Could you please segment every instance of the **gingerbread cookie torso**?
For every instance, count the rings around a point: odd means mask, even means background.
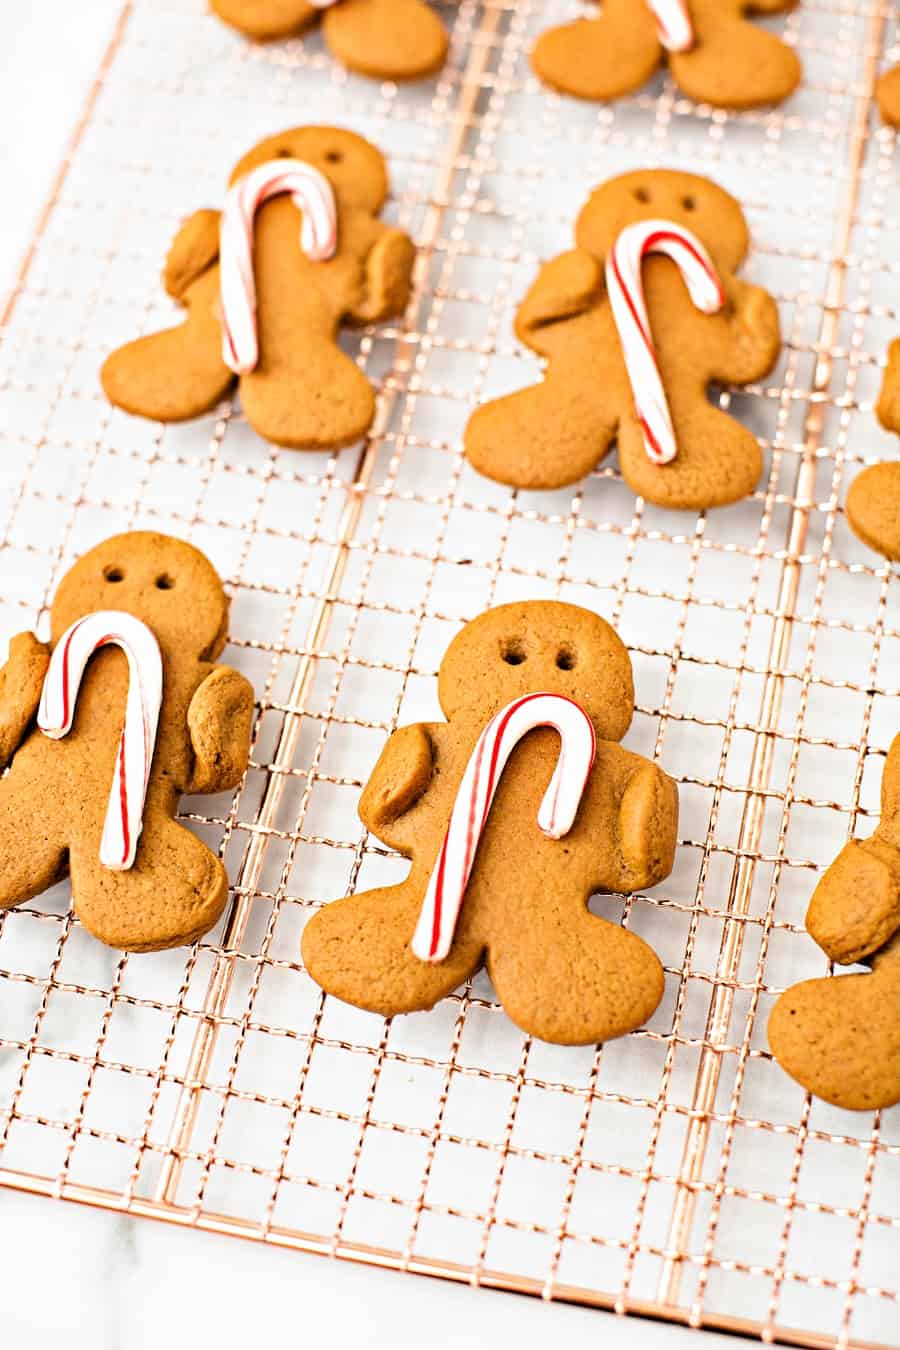
[[[87,929],[108,945],[138,952],[166,948],[194,940],[215,925],[227,901],[228,881],[222,863],[197,836],[174,820],[181,794],[220,792],[237,786],[246,768],[253,706],[253,687],[234,670],[212,664],[227,640],[228,601],[211,563],[189,544],[160,534],[137,532],[108,539],[81,558],[60,582],[52,608],[50,648],[28,632],[11,639],[8,661],[0,672],[0,767],[10,770],[0,782],[0,909],[18,905],[70,874],[74,911]]]
[[[215,211],[198,211],[185,222],[172,245],[163,276],[167,291],[185,307],[188,316],[180,326],[133,341],[115,351],[104,363],[100,378],[109,401],[131,413],[165,422],[185,420],[209,411],[227,393],[238,374],[243,413],[261,436],[275,444],[298,449],[336,449],[366,434],[375,415],[374,389],[355,363],[337,344],[338,329],[344,321],[365,325],[403,312],[408,298],[415,249],[407,235],[377,219],[388,190],[384,159],[376,148],[353,133],[325,126],[294,129],[264,140],[240,161],[233,173],[224,226]],[[252,323],[254,343],[251,358],[242,362],[227,355],[227,330],[232,309],[239,309],[242,328]],[[301,211],[296,203],[305,185],[310,206]],[[239,194],[259,184],[246,203]]]
[[[736,110],[778,103],[794,92],[802,73],[796,53],[782,41],[750,21],[750,16],[773,14],[791,9],[796,0],[604,0],[600,16],[578,20],[549,30],[540,37],[532,53],[532,65],[539,78],[555,90],[589,100],[612,100],[641,88],[667,58],[674,80],[682,91],[696,101]]]
[[[816,979],[789,988],[774,1005],[767,1030],[772,1051],[785,1070],[813,1094],[833,1104],[850,1110],[872,1110],[900,1103],[900,735],[890,747],[882,779],[880,824],[870,839],[850,841],[827,870],[813,894],[805,922],[810,935],[833,961],[847,965],[863,962],[871,965],[871,973]]]
[[[329,0],[316,4],[303,0],[212,0],[213,11],[227,23],[257,41],[275,40],[299,33],[316,21],[321,21],[324,38],[333,55],[348,69],[371,78],[400,81],[424,78],[440,69],[446,58],[449,42],[447,31],[425,0]]]
[[[847,494],[846,513],[851,528],[867,545],[891,561],[900,561],[900,461],[888,461],[869,466],[855,478]],[[891,343],[876,412],[879,421],[886,430],[900,433],[900,338]]]
[[[708,387],[714,380],[743,386],[768,374],[781,351],[778,306],[768,293],[733,276],[748,250],[748,230],[739,203],[706,178],[672,171],[635,171],[609,181],[593,193],[577,219],[576,248],[544,265],[516,317],[516,336],[547,362],[542,383],[479,407],[465,430],[465,453],[473,467],[493,480],[524,489],[555,489],[575,482],[594,469],[616,442],[622,475],[634,492],[663,507],[698,509],[734,502],[751,493],[759,478],[763,459],[755,436],[735,419],[709,403]],[[716,313],[699,311],[673,257],[648,257],[638,272],[651,335],[637,333],[637,360],[652,343],[659,389],[650,391],[650,403],[667,402],[674,440],[672,457],[666,462],[652,456],[628,358],[629,339],[615,308],[609,282],[611,258],[634,231],[644,232],[644,244],[653,247],[653,234],[669,234],[695,268],[702,248],[713,266],[720,297]]]
[[[454,640],[441,663],[438,692],[446,723],[407,726],[394,733],[385,747],[360,800],[360,818],[381,840],[413,861],[408,878],[401,884],[331,902],[308,923],[301,948],[309,973],[329,994],[384,1015],[430,1008],[486,964],[502,1005],[518,1026],[544,1040],[565,1044],[589,1044],[625,1034],[651,1016],[663,993],[663,974],[658,959],[642,938],[588,911],[588,899],[597,891],[630,892],[654,885],[670,874],[675,849],[678,805],[676,785],[653,763],[619,746],[633,715],[632,673],[627,651],[614,631],[592,612],[554,601],[500,606],[468,624]],[[565,767],[580,778],[568,806],[571,821],[554,828],[552,814],[569,788],[558,780]],[[450,926],[437,945],[440,896],[457,884]],[[578,727],[566,727],[566,717],[587,726],[594,758],[579,760]],[[561,709],[560,731],[549,730],[543,709]],[[505,745],[513,719],[529,716],[530,707],[537,710]],[[457,875],[460,838],[468,870]],[[472,843],[472,811],[484,827]],[[480,786],[490,776],[493,794]]]

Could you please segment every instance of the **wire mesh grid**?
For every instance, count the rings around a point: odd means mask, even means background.
[[[253,679],[258,697],[250,771],[234,799],[191,799],[184,817],[227,861],[234,897],[221,926],[192,949],[137,957],[102,949],[76,922],[65,886],[0,918],[0,1183],[280,1244],[803,1345],[899,1344],[900,1112],[856,1117],[811,1100],[771,1060],[764,1035],[769,1007],[785,985],[828,968],[801,924],[813,883],[850,833],[872,828],[900,658],[893,574],[849,534],[841,502],[861,466],[894,450],[871,416],[883,357],[900,305],[900,268],[888,243],[900,222],[895,139],[873,115],[873,77],[898,51],[892,9],[872,0],[812,0],[770,24],[801,51],[806,84],[782,110],[733,116],[692,105],[664,78],[614,107],[574,104],[538,88],[526,60],[535,33],[577,11],[571,0],[467,0],[440,6],[454,37],[450,61],[437,81],[401,89],[345,76],[316,37],[253,48],[207,16],[200,0],[138,0],[126,5],[3,329],[0,386],[3,635],[44,623],[54,586],[73,557],[110,532],[144,526],[185,535],[210,554],[233,594],[229,660]],[[300,932],[317,907],[349,890],[400,879],[407,865],[365,834],[354,812],[360,788],[393,726],[437,716],[434,672],[458,625],[494,602],[548,595],[584,603],[615,623],[634,658],[638,711],[626,744],[656,758],[681,785],[681,842],[674,875],[650,894],[591,902],[647,938],[666,965],[666,997],[649,1025],[620,1043],[574,1051],[533,1042],[508,1023],[484,974],[429,1013],[383,1021],[322,996],[299,963]],[[711,174],[744,201],[755,245],[744,273],[779,297],[785,341],[778,369],[763,385],[719,393],[761,437],[767,470],[752,500],[696,518],[636,502],[610,460],[573,492],[519,494],[477,478],[460,457],[461,428],[477,402],[533,380],[538,366],[514,341],[510,319],[540,260],[569,247],[574,216],[588,189],[620,169],[665,164]],[[260,442],[231,403],[185,427],[137,422],[107,407],[96,368],[112,345],[173,318],[156,277],[180,217],[220,201],[230,164],[260,136],[304,121],[335,121],[368,134],[388,155],[394,190],[388,213],[420,247],[413,298],[404,321],[356,335],[345,344],[380,389],[379,421],[365,444],[334,456],[283,452]]]

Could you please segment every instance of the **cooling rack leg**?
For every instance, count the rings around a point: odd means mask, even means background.
[[[867,39],[865,74],[855,107],[849,154],[847,186],[834,240],[811,393],[804,426],[804,452],[798,467],[779,588],[777,608],[752,753],[747,795],[741,819],[737,855],[730,882],[726,921],[717,961],[716,976],[694,1088],[666,1244],[666,1253],[658,1286],[658,1300],[663,1305],[678,1306],[684,1259],[690,1248],[696,1202],[696,1183],[701,1178],[722,1066],[722,1048],[727,1041],[744,938],[744,919],[749,911],[774,749],[801,578],[800,558],[805,547],[815,489],[816,455],[821,444],[827,395],[833,377],[833,348],[837,339],[848,271],[846,262],[860,190],[863,164],[886,19],[879,0],[873,0]],[[691,1323],[699,1325],[699,1309],[693,1310]]]
[[[404,336],[399,337],[395,351],[390,391],[381,396],[376,422],[359,455],[337,530],[337,542],[322,593],[305,636],[303,656],[299,659],[288,698],[290,711],[286,714],[254,826],[252,837],[235,879],[235,893],[222,941],[204,998],[202,1018],[192,1044],[185,1073],[186,1082],[177,1103],[156,1190],[157,1202],[175,1205],[185,1152],[188,1148],[217,1034],[217,1020],[224,1011],[235,969],[235,957],[247,927],[265,857],[270,830],[276,818],[301,730],[304,705],[314,673],[317,654],[322,650],[349,556],[349,546],[358,524],[366,490],[375,467],[379,446],[397,399],[401,397],[412,365]],[[407,325],[416,321],[425,299],[429,264],[450,201],[454,170],[472,124],[492,46],[503,20],[502,10],[488,8],[474,34],[470,58],[464,69],[433,203],[428,207],[418,248]]]

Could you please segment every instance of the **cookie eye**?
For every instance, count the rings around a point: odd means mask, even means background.
[[[646,204],[651,200],[651,193],[644,187],[639,187],[634,190],[634,196],[637,201]]]
[[[696,200],[693,196],[687,195],[681,199],[681,206],[687,211],[694,211],[697,206]]]
[[[109,565],[103,569],[103,575],[105,580],[109,583],[118,583],[124,580],[125,573],[122,568],[115,565]]]
[[[175,579],[168,574],[164,573],[158,576],[155,581],[155,586],[161,590],[168,590],[173,588],[175,584]]]
[[[505,642],[501,649],[501,654],[503,661],[510,665],[515,666],[523,663],[527,660],[527,656],[523,646],[520,641],[513,639]]]
[[[292,158],[292,152],[287,148],[281,147],[276,152],[276,157],[281,158]]]
[[[565,671],[570,671],[576,667],[576,656],[570,647],[564,646],[558,652],[556,658],[556,664],[559,669]]]
[[[340,163],[343,159],[343,154],[340,152],[335,150],[331,150],[325,153],[325,159],[327,163],[334,164]]]

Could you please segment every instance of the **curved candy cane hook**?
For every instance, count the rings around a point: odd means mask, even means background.
[[[687,0],[646,0],[648,7],[652,12],[656,20],[659,40],[663,47],[670,52],[684,52],[690,50],[694,43],[694,31],[687,5]]]
[[[641,264],[649,253],[662,253],[674,260],[683,274],[693,304],[705,314],[717,313],[724,306],[726,297],[713,263],[703,245],[691,232],[669,221],[657,219],[639,222],[625,228],[616,239],[606,261],[606,283],[648,457],[657,464],[669,463],[677,456],[677,445],[670,411],[660,375],[641,282]]]
[[[268,198],[289,193],[302,213],[300,248],[314,261],[325,261],[334,255],[337,243],[337,211],[333,189],[327,178],[312,165],[299,160],[279,159],[260,165],[241,178],[227,193],[220,226],[220,297],[223,332],[223,360],[238,376],[253,371],[259,358],[256,313],[256,292],[253,261],[253,236],[256,211]]]
[[[560,839],[572,828],[595,757],[596,737],[592,721],[578,704],[564,696],[536,692],[513,701],[492,718],[477,741],[462,779],[440,853],[431,878],[411,945],[413,953],[423,961],[436,964],[448,956],[479,842],[504,768],[515,746],[529,731],[546,725],[555,728],[561,736],[561,748],[555,771],[540,806],[537,819],[540,830],[551,839]]]
[[[143,822],[142,818],[162,699],[162,662],[157,640],[146,624],[125,611],[97,611],[74,622],[56,645],[44,681],[37,719],[39,728],[52,739],[63,739],[72,727],[80,684],[89,658],[104,645],[116,644],[125,652],[129,666],[129,681],[124,723],[117,752],[115,769],[100,846],[100,863],[114,870],[127,870],[133,865]]]

